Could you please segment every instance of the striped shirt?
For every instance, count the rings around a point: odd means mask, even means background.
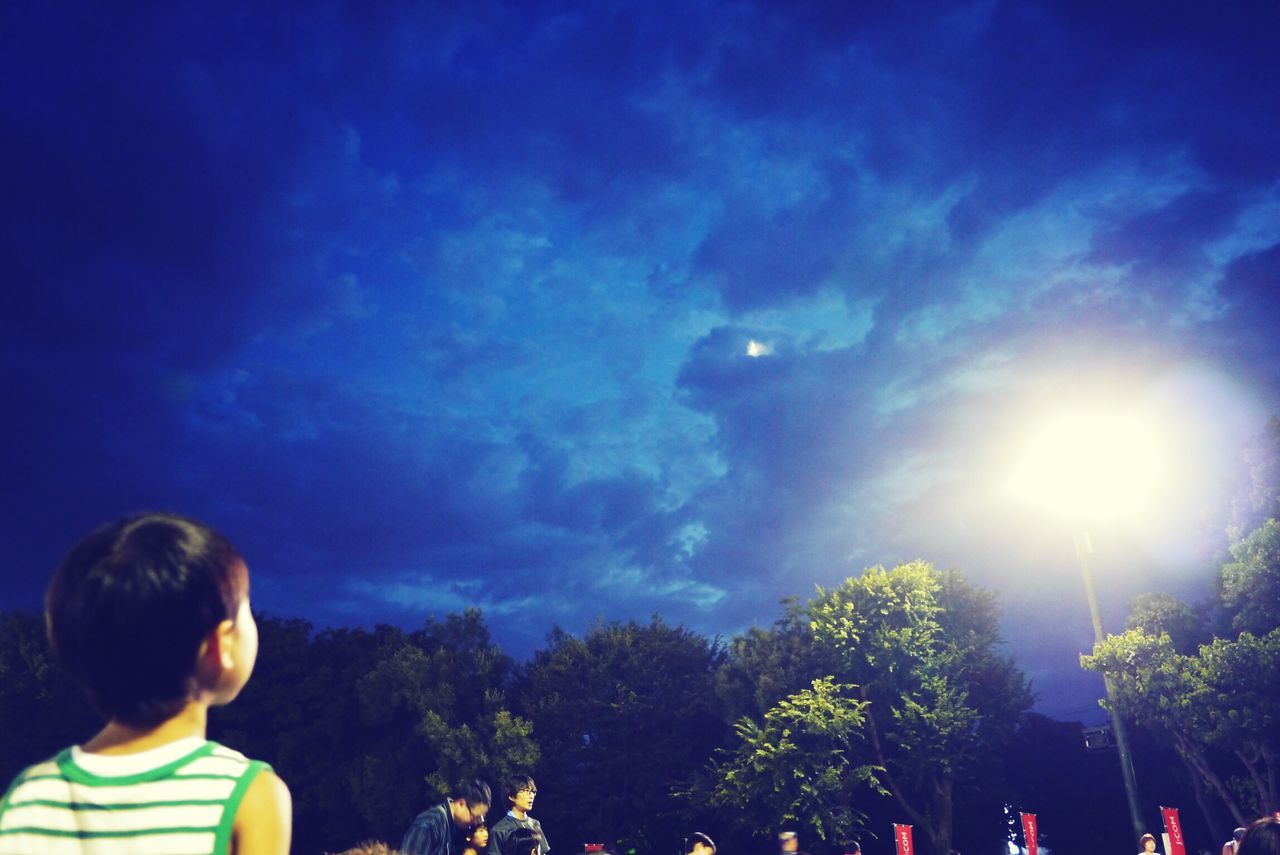
[[[229,852],[233,824],[238,807],[252,779],[267,766],[217,743],[194,738],[133,755],[96,755],[71,748],[20,773],[0,802],[0,855],[224,855]]]

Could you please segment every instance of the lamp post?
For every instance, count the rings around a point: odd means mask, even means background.
[[[1117,748],[1135,840],[1144,833],[1139,803],[1137,785],[1127,733],[1123,720],[1116,710],[1114,700],[1114,687],[1111,678],[1104,673],[1104,690],[1108,701],[1109,713]],[[1092,544],[1087,529],[1075,535],[1075,547],[1080,564],[1093,627],[1095,642],[1099,644],[1105,640],[1094,585],[1091,560]]]
[[[1075,541],[1096,643],[1105,640],[1094,584],[1091,561],[1092,545],[1086,526],[1080,524],[1081,520],[1104,518],[1116,519],[1139,512],[1149,501],[1164,471],[1153,432],[1133,419],[1112,414],[1078,413],[1058,418],[1037,436],[1027,449],[1010,485],[1015,494],[1071,519],[1078,526]],[[1135,840],[1143,833],[1140,804],[1127,733],[1115,706],[1115,688],[1111,679],[1104,674],[1104,684]]]

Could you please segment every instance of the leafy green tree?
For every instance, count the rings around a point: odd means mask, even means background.
[[[1181,653],[1192,653],[1203,643],[1209,640],[1207,627],[1202,616],[1172,595],[1163,593],[1144,593],[1135,598],[1130,605],[1130,612],[1126,624],[1126,629],[1137,629],[1153,637],[1168,633],[1175,650]]]
[[[726,809],[756,832],[764,822],[766,827],[799,826],[808,828],[822,841],[847,840],[851,832],[865,821],[866,815],[855,806],[855,798],[864,788],[884,793],[876,774],[880,769],[858,759],[867,756],[863,744],[867,701],[858,698],[856,686],[837,684],[830,676],[813,680],[810,687],[781,700],[764,714],[762,725],[745,716],[734,726],[738,744],[732,752],[726,752],[712,770],[718,782],[711,794],[712,803]]]
[[[352,782],[357,807],[373,827],[398,827],[401,833],[414,814],[445,795],[452,784],[465,777],[481,777],[493,783],[517,768],[532,768],[540,755],[529,721],[513,715],[506,707],[506,695],[513,662],[493,644],[478,610],[469,609],[460,615],[450,615],[443,621],[430,621],[421,632],[388,638],[375,667],[360,678],[356,688],[362,725],[373,734]]]
[[[744,716],[759,720],[777,703],[790,695],[809,688],[814,678],[831,672],[833,667],[824,656],[827,652],[815,644],[806,607],[792,597],[784,601],[785,614],[768,629],[753,627],[729,642],[724,661],[716,676],[716,688],[727,720],[735,722]]]
[[[1206,683],[1203,670],[1196,657],[1177,653],[1168,634],[1153,636],[1138,630],[1130,630],[1122,635],[1112,635],[1095,645],[1092,655],[1081,656],[1082,667],[1107,675],[1112,680],[1113,692],[1110,701],[1103,704],[1136,724],[1164,733],[1192,774],[1199,775],[1226,806],[1237,824],[1244,824],[1246,813],[1229,784],[1229,776],[1213,763],[1209,734],[1214,728],[1213,720],[1223,709],[1214,707],[1223,702],[1228,709],[1233,699],[1217,697]]]
[[[876,567],[830,591],[821,590],[808,607],[815,643],[832,651],[837,667],[835,678],[858,687],[860,698],[867,703],[865,718],[869,763],[901,813],[916,827],[918,844],[924,852],[945,853],[951,849],[956,788],[991,771],[991,761],[1011,739],[1032,698],[1025,679],[1008,658],[999,654],[998,611],[993,596],[968,584],[958,571],[940,572],[923,561],[885,569]]]
[[[1246,537],[1231,546],[1231,560],[1223,566],[1221,573],[1221,595],[1224,608],[1231,617],[1231,625],[1235,631],[1247,631],[1257,635],[1263,635],[1280,626],[1280,522],[1269,519]]]
[[[1245,631],[1234,641],[1219,639],[1201,648],[1196,663],[1202,687],[1206,729],[1203,735],[1204,742],[1222,752],[1229,752],[1243,767],[1252,792],[1250,802],[1255,816],[1280,809],[1280,794],[1277,787],[1277,760],[1280,756],[1280,649],[1280,628],[1260,638]]]
[[[538,800],[538,815],[550,838],[613,841],[644,851],[664,851],[678,845],[680,830],[694,808],[679,796],[723,740],[725,729],[714,690],[714,677],[724,655],[719,645],[683,627],[669,625],[656,616],[648,623],[600,623],[579,639],[555,628],[545,649],[537,651],[522,680],[518,711],[531,720],[542,752],[535,774],[543,791]]]

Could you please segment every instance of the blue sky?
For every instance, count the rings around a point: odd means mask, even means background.
[[[1280,17],[1272,4],[1032,2],[965,3],[251,4],[176,3],[145,12],[10,3],[0,14],[6,282],[0,307],[6,409],[0,605],[35,608],[56,558],[88,526],[132,510],[161,507],[189,512],[228,532],[249,558],[258,608],[327,624],[418,623],[424,617],[478,604],[513,655],[531,652],[550,628],[660,614],[712,635],[773,622],[780,597],[808,595],[868,566],[924,558],[1001,592],[1008,644],[1053,715],[1088,715],[1099,688],[1075,663],[1091,636],[1068,531],[1014,504],[1003,489],[1013,448],[1045,409],[1100,400],[1142,407],[1175,429],[1177,488],[1142,527],[1094,530],[1105,619],[1118,629],[1129,597],[1152,588],[1203,597],[1214,569],[1221,478],[1244,440],[1280,409],[1275,333],[1280,307]]]

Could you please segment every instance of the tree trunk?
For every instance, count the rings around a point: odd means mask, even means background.
[[[934,852],[938,855],[949,855],[951,849],[953,825],[953,789],[951,780],[941,780],[936,783],[935,791],[936,801],[930,835],[934,843]]]
[[[907,801],[904,790],[898,785],[896,778],[889,770],[882,744],[880,739],[875,716],[868,707],[865,719],[870,740],[876,763],[882,770],[881,777],[887,789],[913,825],[927,830],[930,821],[927,816]],[[862,686],[861,693],[864,700],[869,700],[866,687]],[[948,855],[945,851],[940,855]]]
[[[1262,752],[1263,761],[1266,772],[1267,789],[1269,801],[1263,805],[1265,813],[1272,813],[1280,809],[1280,793],[1277,789],[1277,772],[1275,760],[1275,755],[1268,750],[1269,746],[1264,746]]]
[[[1255,746],[1249,745],[1250,751],[1246,753],[1243,749],[1237,748],[1234,752],[1246,769],[1255,787],[1257,794],[1259,811],[1265,813],[1270,811],[1271,794],[1257,764],[1261,752],[1257,751]]]
[[[918,834],[921,839],[916,841],[916,848],[926,855],[950,855],[953,825],[953,786],[951,780],[935,778],[924,783],[923,788],[930,793],[929,803],[923,811],[907,800],[905,791],[900,787],[894,775],[889,771],[874,714],[868,709],[866,716],[867,731],[877,765],[883,769],[881,777],[886,787],[913,827],[913,833]],[[861,692],[864,700],[868,700],[865,686]]]
[[[1229,829],[1223,826],[1205,788],[1205,783],[1202,776],[1198,772],[1180,753],[1179,758],[1188,772],[1188,776],[1192,786],[1195,799],[1210,832],[1217,839],[1226,839],[1230,836]]]
[[[1227,789],[1221,779],[1211,767],[1202,753],[1183,736],[1175,734],[1175,748],[1185,761],[1200,773],[1203,778],[1224,803],[1238,825],[1245,825],[1245,815],[1234,798]]]

